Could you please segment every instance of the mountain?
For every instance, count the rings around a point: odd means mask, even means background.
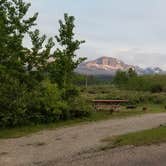
[[[165,72],[163,70],[158,67],[149,67],[144,70],[144,74],[163,74]]]
[[[164,73],[164,71],[158,67],[149,67],[144,69],[138,66],[131,65],[127,64],[120,60],[112,57],[106,57],[104,56],[92,61],[90,61],[80,64],[76,70],[77,73],[88,75],[115,75],[115,73],[119,70],[126,71],[130,68],[133,68],[139,75],[148,74],[157,74]]]

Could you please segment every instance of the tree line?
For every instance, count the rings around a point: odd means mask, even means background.
[[[124,89],[131,90],[144,91],[148,91],[154,93],[166,92],[166,75],[161,75],[157,74],[153,75],[139,75],[132,69],[127,70],[129,71],[118,71],[113,79],[113,81],[112,83],[116,85],[118,87]]]

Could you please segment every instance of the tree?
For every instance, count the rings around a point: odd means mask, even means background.
[[[31,31],[31,28],[37,24],[35,24],[38,14],[39,13],[35,13],[32,17],[27,18],[27,13],[30,6],[30,3],[23,2],[23,0],[1,0],[0,3],[0,65],[4,66],[5,71],[13,77],[18,79],[22,82],[27,83],[28,81],[28,86],[34,82],[40,82],[42,78],[38,79],[34,78],[33,80],[34,74],[36,78],[36,76],[43,75],[46,68],[48,64],[48,61],[51,55],[51,50],[54,45],[53,38],[46,39],[46,35],[41,35],[39,30]],[[23,41],[26,34],[31,38],[32,48],[30,49],[23,46]]]
[[[30,71],[34,70],[39,71],[44,71],[47,67],[48,63],[49,65],[49,60],[51,56],[51,49],[54,47],[55,43],[53,42],[53,38],[49,38],[45,46],[43,46],[46,41],[46,35],[40,35],[40,31],[37,29],[34,31],[29,33],[30,35],[31,40],[32,44],[32,48],[28,51],[28,53],[26,57],[27,66],[27,70]]]
[[[80,116],[84,116],[87,108],[83,108],[84,104],[80,107],[78,101],[73,100],[76,95],[78,98],[78,90],[74,87],[67,90],[67,88],[71,83],[71,78],[75,68],[86,58],[76,58],[75,51],[79,49],[80,44],[84,43],[84,41],[74,40],[74,35],[73,31],[74,27],[74,17],[65,14],[65,21],[59,21],[60,25],[59,34],[56,39],[60,47],[54,52],[51,51],[55,44],[52,37],[47,39],[46,35],[42,35],[38,29],[32,31],[31,29],[35,24],[38,14],[36,12],[32,17],[28,18],[26,15],[31,4],[23,2],[23,0],[0,0],[0,127],[11,127],[19,125],[55,122],[56,120],[63,119],[66,117],[77,117],[80,110]],[[23,45],[23,41],[26,34],[29,36],[31,40],[32,48],[27,48]],[[56,78],[55,80],[59,86],[49,80],[49,75],[53,76],[50,78]],[[69,100],[63,100],[70,98],[75,104],[75,113],[73,110],[73,106]],[[50,58],[52,58],[52,62],[50,62]]]
[[[0,0],[0,126],[12,126],[22,124],[30,117],[26,114],[30,111],[32,111],[32,115],[35,115],[35,109],[29,110],[28,106],[29,104],[28,98],[31,99],[30,94],[34,93],[33,97],[34,99],[37,92],[36,87],[41,86],[39,77],[40,76],[36,77],[40,71],[43,75],[44,73],[43,71],[46,65],[47,66],[50,53],[51,49],[54,44],[52,38],[48,39],[48,42],[45,42],[46,36],[40,34],[39,30],[31,31],[32,26],[34,26],[38,15],[36,12],[32,17],[27,18],[27,13],[31,3],[26,3],[21,0]],[[23,42],[25,35],[29,35],[31,39],[32,43],[32,49],[27,48],[23,46]],[[40,105],[45,104],[45,100],[41,100]],[[37,107],[39,106],[36,101],[35,106]],[[46,43],[44,47],[44,43]]]
[[[30,4],[26,3],[21,0],[10,0],[12,1],[6,0],[1,0],[0,3],[0,64],[5,66],[9,69],[16,70],[22,70],[23,68],[26,63],[25,58],[25,53],[26,49],[24,48],[22,44],[25,34],[27,34],[28,33],[30,28],[35,25],[35,22],[37,18],[38,13],[35,13],[32,17],[28,18],[25,18],[25,17],[30,6]]]
[[[121,86],[122,85],[126,84],[128,80],[128,76],[126,72],[124,71],[119,71],[121,70],[117,71],[115,76],[113,80],[114,83]]]
[[[137,73],[136,72],[133,68],[129,68],[128,73],[129,78],[137,77]]]
[[[79,49],[81,44],[85,42],[86,41],[82,41],[76,40],[74,38],[74,32],[73,32],[75,27],[74,22],[75,18],[72,16],[68,16],[68,14],[64,14],[64,23],[61,19],[59,22],[60,26],[59,32],[59,36],[55,36],[56,39],[58,44],[61,46],[54,52],[53,57],[55,60],[54,62],[50,64],[52,75],[53,76],[55,81],[58,83],[59,87],[63,88],[65,89],[71,85],[72,76],[74,71],[80,63],[86,59],[87,58],[77,58],[75,52]]]

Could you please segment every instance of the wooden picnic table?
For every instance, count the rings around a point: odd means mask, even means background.
[[[119,111],[120,104],[126,103],[129,101],[127,100],[94,100],[91,102],[93,102],[95,110],[96,111],[100,110],[104,110],[105,106],[108,110],[109,108],[109,110],[111,113],[115,111]]]

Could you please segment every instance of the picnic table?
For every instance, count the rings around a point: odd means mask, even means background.
[[[115,111],[119,111],[119,108],[121,104],[126,103],[129,101],[127,100],[94,100],[92,101],[94,105],[95,111],[102,110],[104,110],[106,107],[108,111],[109,110],[111,113]]]

